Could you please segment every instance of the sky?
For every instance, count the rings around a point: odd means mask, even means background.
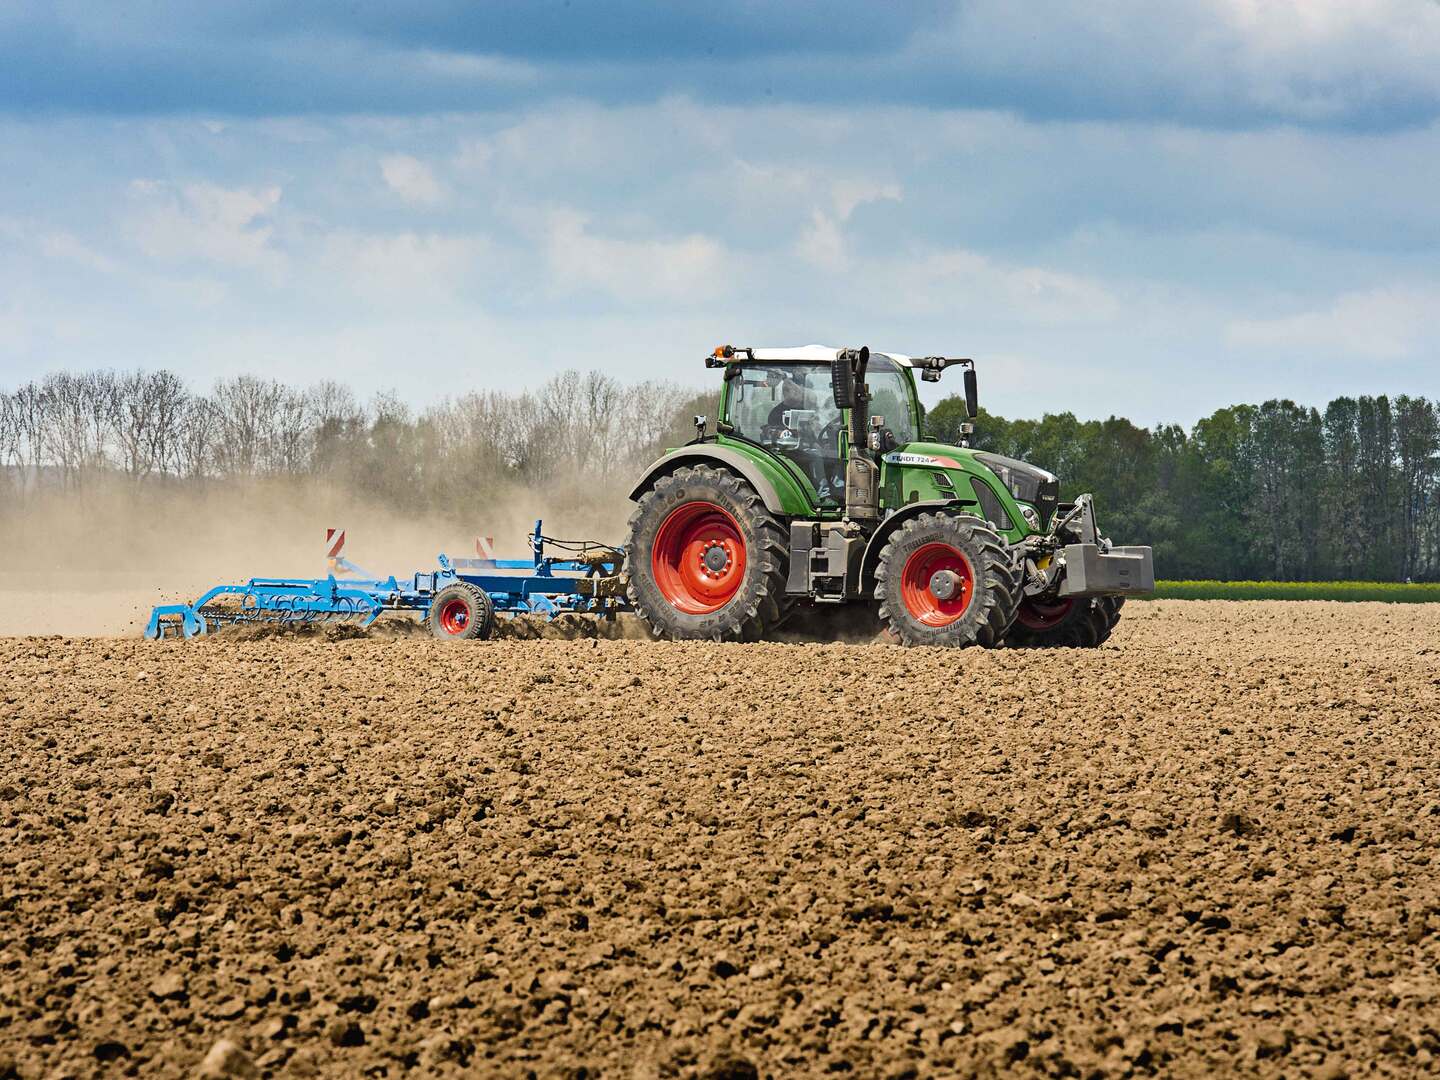
[[[304,384],[328,378],[424,404],[480,388],[522,390],[568,367],[708,386],[701,358],[716,345],[832,344],[976,358],[984,404],[1010,417],[1060,411],[1187,424],[1223,405],[1283,396],[1316,406],[1341,393],[1440,393],[1440,0],[926,0],[802,2],[362,0],[295,2],[0,0],[0,388],[58,369],[170,367],[200,388],[243,372]]]

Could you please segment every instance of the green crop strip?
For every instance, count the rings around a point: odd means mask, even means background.
[[[1388,582],[1349,581],[1327,582],[1220,581],[1159,581],[1153,599],[1222,600],[1315,600],[1399,602],[1403,603],[1440,602],[1440,583],[1409,584]]]

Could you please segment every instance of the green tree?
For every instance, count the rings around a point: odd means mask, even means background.
[[[1322,423],[1325,466],[1322,512],[1324,531],[1322,566],[1325,572],[1342,579],[1353,579],[1361,574],[1367,545],[1359,466],[1358,404],[1354,398],[1342,397],[1329,402]]]

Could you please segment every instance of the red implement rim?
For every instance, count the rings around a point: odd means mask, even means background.
[[[1073,598],[1065,598],[1051,604],[1042,604],[1027,600],[1019,605],[1016,616],[1016,621],[1026,628],[1037,631],[1045,631],[1051,629],[1063,620],[1070,612],[1074,603]]]
[[[974,591],[974,574],[970,562],[960,550],[944,542],[932,542],[922,546],[908,557],[901,572],[901,598],[911,616],[929,627],[943,627],[953,623],[962,617],[972,602]],[[951,571],[958,576],[960,588],[956,594],[942,600],[931,591],[931,579],[940,571]]]
[[[737,522],[727,511],[709,502],[691,502],[675,508],[663,521],[657,533],[651,560],[654,579],[662,595],[679,612],[695,615],[706,614],[719,610],[735,597],[744,581],[747,562],[745,543]],[[713,567],[706,559],[719,564],[722,553],[724,563]]]
[[[457,636],[464,633],[471,621],[470,605],[462,598],[453,598],[444,604],[439,613],[439,622],[442,629],[448,634]]]

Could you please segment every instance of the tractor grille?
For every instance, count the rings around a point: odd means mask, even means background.
[[[1041,520],[1042,528],[1048,528],[1051,517],[1058,504],[1059,480],[1053,478],[1043,481],[1039,484],[1034,504]]]
[[[1011,520],[995,491],[983,480],[976,476],[971,476],[971,482],[976,498],[980,505],[985,519],[998,530],[1004,531],[1012,528]]]

